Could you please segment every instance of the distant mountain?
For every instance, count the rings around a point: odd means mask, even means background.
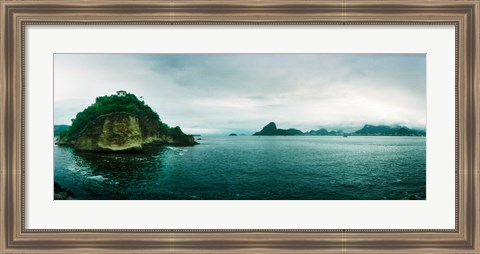
[[[311,130],[311,131],[304,133],[307,135],[311,135],[328,136],[340,136],[344,134],[344,132],[340,130],[336,131],[329,131],[324,128],[321,128],[321,129],[314,131],[316,130]]]
[[[274,122],[270,122],[270,123],[263,127],[263,129],[259,132],[257,132],[253,134],[254,136],[263,135],[275,135],[277,130],[276,124]]]
[[[349,133],[345,132],[341,130],[333,131],[335,130],[329,131],[324,128],[308,131],[304,133],[300,130],[291,128],[289,129],[278,129],[274,122],[270,122],[260,131],[253,134],[255,136],[291,136],[295,135],[297,136],[301,135],[322,136],[425,136],[426,132],[423,130],[410,129],[410,128],[403,126],[394,125],[390,126],[386,125],[378,125],[378,126],[366,124],[364,127],[356,131]]]
[[[237,136],[237,134],[236,133],[233,133],[229,134],[229,136]]]
[[[54,136],[56,137],[60,135],[63,131],[67,130],[70,126],[68,125],[54,125]]]
[[[271,122],[268,124],[259,132],[254,133],[253,136],[286,136],[301,135],[305,135],[303,132],[297,129],[289,128],[291,129],[277,129],[277,125],[273,122]]]
[[[408,127],[402,126],[396,126],[378,125],[378,126],[366,124],[362,129],[358,130],[351,134],[352,135],[363,136],[425,136],[426,132],[421,130],[409,129]]]

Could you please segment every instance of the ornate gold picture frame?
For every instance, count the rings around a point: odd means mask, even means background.
[[[382,253],[386,252],[417,253],[433,252],[452,253],[480,253],[480,174],[479,170],[480,132],[479,72],[480,60],[480,1],[426,0],[402,1],[395,0],[377,1],[242,1],[238,2],[220,1],[54,1],[50,0],[32,1],[0,0],[0,63],[1,68],[0,83],[0,199],[0,253],[164,253],[221,253],[230,252],[319,253]],[[229,229],[221,230],[198,229],[186,230],[175,229],[163,230],[83,230],[75,229],[53,230],[29,229],[25,228],[25,115],[25,27],[31,25],[72,25],[147,25],[152,24],[169,26],[194,25],[365,25],[454,25],[456,30],[456,206],[455,229],[435,230],[387,230],[351,229],[331,230],[327,229],[271,230],[254,229],[244,230]]]

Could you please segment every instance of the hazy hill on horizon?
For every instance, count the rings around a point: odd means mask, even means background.
[[[346,135],[351,136],[426,136],[426,131],[417,129],[411,129],[405,126],[395,125],[374,125],[366,124],[360,129],[349,133],[341,130],[332,130],[328,131],[327,129],[323,128],[316,130],[312,130],[305,132],[293,128],[287,129],[278,129],[274,122],[271,122],[265,126],[264,126],[262,130],[253,134],[253,136],[299,136],[303,135],[320,136],[342,136]]]

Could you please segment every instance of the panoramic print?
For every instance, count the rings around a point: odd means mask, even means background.
[[[426,58],[425,54],[54,54],[54,184],[53,199],[58,200],[426,200]]]

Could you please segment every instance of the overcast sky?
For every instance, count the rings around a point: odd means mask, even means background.
[[[171,126],[179,126],[188,134],[225,134],[233,132],[251,134],[270,122],[275,122],[278,128],[295,128],[305,131],[324,127],[328,129],[348,129],[360,127],[366,124],[397,124],[415,128],[426,128],[426,58],[424,54],[54,54],[54,110],[55,124],[70,124],[75,115],[94,102],[96,97],[113,94],[118,90],[124,90],[140,97],[158,113],[162,121]]]

